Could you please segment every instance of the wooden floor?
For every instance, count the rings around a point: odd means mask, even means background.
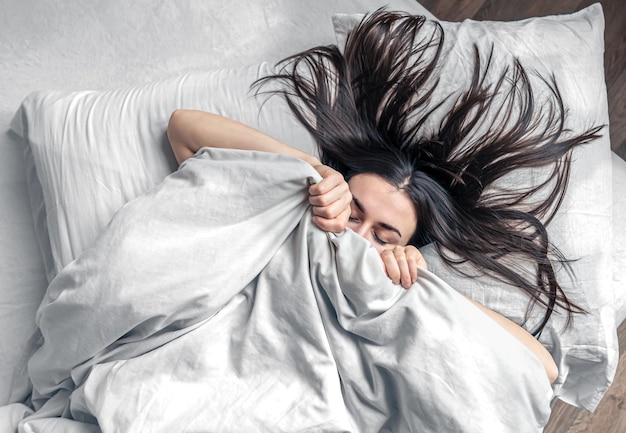
[[[626,4],[621,0],[601,1],[605,16],[605,75],[607,87],[609,108],[611,148],[626,160]],[[626,331],[626,322],[619,329],[621,356],[615,381],[594,413],[577,409],[560,402],[553,408],[552,416],[544,433],[626,433]],[[466,19],[509,21],[531,17],[574,12],[596,2],[592,0],[447,0],[419,0],[419,2],[438,18],[450,21],[458,21]]]
[[[619,334],[621,356],[618,364],[618,368],[614,382],[596,410],[592,413],[587,411],[577,409],[560,402],[553,409],[551,418],[544,432],[549,433],[626,433],[626,354],[624,350],[626,343],[626,321],[619,329]]]

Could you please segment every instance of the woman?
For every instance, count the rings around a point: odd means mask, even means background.
[[[406,244],[413,235],[418,223],[413,203],[405,191],[376,174],[364,173],[353,176],[348,183],[336,170],[321,164],[317,158],[291,147],[239,122],[210,113],[191,110],[177,110],[172,113],[168,127],[168,137],[177,160],[179,164],[191,157],[202,147],[211,147],[272,152],[297,157],[312,165],[322,177],[322,181],[311,186],[309,191],[314,223],[322,229],[331,232],[339,232],[349,228],[368,240],[380,254],[385,270],[392,281],[408,289],[417,280],[418,266],[427,268],[426,263],[416,247]],[[476,302],[469,300],[491,317],[530,349],[542,362],[551,384],[558,377],[558,369],[550,354],[542,345],[520,326]]]
[[[549,221],[560,204],[568,179],[570,150],[597,137],[599,126],[574,137],[566,136],[564,108],[555,81],[544,81],[550,95],[543,110],[536,110],[529,78],[519,62],[504,70],[492,84],[487,81],[490,59],[481,71],[481,60],[477,51],[472,83],[453,103],[437,130],[427,135],[422,128],[434,111],[451,101],[432,101],[443,38],[442,29],[434,23],[429,31],[422,17],[379,11],[369,16],[350,34],[343,54],[337,47],[317,47],[285,60],[279,74],[261,79],[256,85],[280,84],[269,92],[283,95],[296,116],[315,138],[321,155],[320,160],[232,120],[201,112],[180,110],[173,112],[167,132],[179,164],[203,146],[267,151],[295,156],[311,164],[324,179],[309,189],[315,224],[324,230],[338,232],[348,227],[367,239],[381,255],[388,276],[408,288],[417,278],[417,266],[426,266],[417,248],[432,242],[450,266],[466,262],[529,293],[532,305],[545,306],[544,320],[532,333],[474,301],[475,305],[521,341],[541,360],[552,383],[559,372],[550,355],[532,335],[539,335],[556,306],[565,310],[569,316],[582,310],[568,300],[557,281],[553,262],[567,263],[549,241],[543,221]],[[512,169],[551,166],[553,176],[537,186],[523,191],[490,193],[490,188]],[[495,125],[485,125],[483,121],[491,109],[498,113]],[[532,264],[537,273],[520,270],[519,261]],[[541,202],[531,201],[541,193]]]

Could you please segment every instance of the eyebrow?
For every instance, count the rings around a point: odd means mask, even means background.
[[[385,229],[391,231],[395,232],[400,238],[402,237],[401,232],[396,228],[384,222],[377,222],[376,224]],[[366,213],[362,205],[357,198],[353,196],[353,201],[358,210],[362,213]]]

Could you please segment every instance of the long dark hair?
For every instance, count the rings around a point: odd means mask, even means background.
[[[479,270],[522,289],[531,296],[531,306],[538,304],[545,306],[543,321],[531,332],[538,336],[557,305],[566,310],[569,322],[573,313],[584,311],[568,299],[556,278],[555,263],[567,265],[567,260],[549,241],[546,227],[562,201],[569,177],[572,149],[597,138],[601,127],[595,127],[573,137],[565,127],[565,108],[554,77],[539,80],[547,90],[545,100],[538,105],[529,75],[517,60],[502,70],[495,80],[487,81],[493,54],[482,60],[477,47],[471,84],[457,94],[433,100],[444,37],[441,26],[420,16],[378,10],[365,18],[348,36],[344,52],[335,46],[316,47],[283,60],[277,74],[263,78],[255,84],[257,90],[283,95],[295,115],[317,141],[322,162],[338,170],[348,179],[358,173],[375,173],[406,192],[415,204],[419,223],[410,243],[419,247],[433,242],[444,261],[451,267],[468,262]],[[549,177],[528,189],[502,190],[497,182],[514,169],[549,167]],[[428,134],[424,125],[442,108],[447,109],[442,121]],[[536,272],[530,272],[519,263],[530,263]],[[487,124],[487,113],[495,122]]]

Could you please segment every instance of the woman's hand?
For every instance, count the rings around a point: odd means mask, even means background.
[[[413,246],[409,245],[407,246],[396,246],[381,252],[381,257],[387,274],[394,284],[401,284],[403,288],[408,289],[414,284],[417,279],[418,271],[418,266],[427,269],[426,262],[418,249]]]
[[[313,185],[309,188],[309,202],[312,206],[313,216],[313,222],[321,229],[325,231],[337,233],[341,232],[345,229],[351,212],[350,205],[352,198],[348,185],[343,176],[338,172],[330,167],[321,165],[313,165],[316,170],[322,176],[322,180],[318,183]]]

